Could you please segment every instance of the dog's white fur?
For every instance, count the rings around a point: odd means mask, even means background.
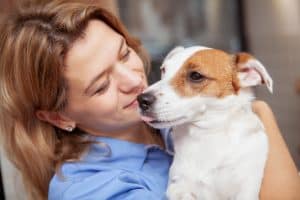
[[[241,84],[244,88],[236,95],[230,95],[223,98],[211,97],[198,95],[193,97],[184,98],[175,93],[169,82],[181,67],[186,60],[196,52],[208,49],[207,47],[196,46],[188,48],[178,47],[169,53],[162,65],[165,71],[162,76],[162,80],[149,87],[144,93],[151,92],[156,96],[156,102],[153,109],[159,123],[149,123],[152,127],[159,128],[173,127],[172,137],[173,137],[175,151],[174,160],[170,170],[167,197],[172,200],[183,199],[219,200],[234,200],[252,200],[259,199],[259,192],[262,180],[265,162],[267,157],[268,147],[267,137],[264,131],[264,126],[256,115],[252,111],[251,106],[252,94],[248,91],[247,87],[259,84],[263,80],[267,85],[270,91],[272,91],[272,80],[261,63],[254,59],[250,61],[259,73],[261,79],[257,81],[255,76],[245,81],[245,75],[243,71],[238,76],[240,80]]]

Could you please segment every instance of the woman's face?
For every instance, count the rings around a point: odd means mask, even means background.
[[[87,27],[83,38],[76,41],[66,56],[66,65],[65,76],[68,82],[69,91],[68,100],[68,104],[64,112],[65,115],[76,123],[76,127],[95,135],[100,135],[104,133],[118,132],[140,123],[140,118],[137,109],[137,103],[136,98],[147,85],[143,63],[135,51],[128,46],[124,38],[103,22],[98,20],[91,20]]]

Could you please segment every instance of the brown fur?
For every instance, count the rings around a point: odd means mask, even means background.
[[[243,54],[239,55],[233,59],[233,56],[222,51],[214,49],[198,51],[187,60],[171,81],[171,84],[174,88],[177,93],[181,96],[195,96],[201,94],[201,95],[214,96],[220,98],[233,94],[237,93],[239,89],[239,84],[237,76],[237,64],[241,62],[246,62],[249,58],[248,54]],[[196,71],[207,77],[205,80],[199,83],[194,83],[188,80],[188,73],[192,71]]]
[[[235,55],[236,60],[234,61],[239,64],[242,64],[247,62],[248,60],[253,58],[253,56],[251,56],[251,55],[247,53],[242,52]]]

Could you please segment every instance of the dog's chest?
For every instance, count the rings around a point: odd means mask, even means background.
[[[173,131],[173,138],[175,150],[174,165],[184,165],[192,171],[205,171],[202,173],[210,173],[211,177],[216,175],[219,177],[223,174],[224,178],[232,172],[239,170],[239,165],[242,163],[248,162],[255,159],[262,159],[266,155],[262,155],[258,152],[264,152],[267,147],[267,139],[262,124],[257,120],[255,116],[250,125],[247,116],[244,117],[234,123],[223,126],[219,129],[209,130],[201,130],[200,128],[191,126],[182,126],[176,127]],[[182,164],[184,162],[187,164]]]
[[[175,128],[173,132],[175,152],[174,160],[170,170],[170,180],[174,177],[178,177],[188,184],[196,184],[196,187],[203,192],[205,188],[209,188],[213,194],[218,194],[220,198],[218,199],[230,199],[238,193],[247,177],[256,176],[260,179],[255,183],[259,185],[263,168],[267,153],[267,139],[262,127],[257,124],[259,126],[248,126],[247,130],[251,132],[251,134],[245,133],[241,133],[240,126],[235,127],[235,126],[228,127],[228,132],[220,130],[222,132],[208,134],[207,135],[207,130],[203,130],[206,134],[201,134],[198,129],[199,136],[189,132],[191,131],[195,131],[195,129],[190,130],[190,128],[184,126]]]

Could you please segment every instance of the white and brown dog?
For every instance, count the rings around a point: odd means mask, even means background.
[[[182,199],[221,200],[252,200],[259,199],[259,192],[262,180],[268,149],[268,143],[263,124],[251,109],[251,102],[254,98],[249,90],[250,86],[265,83],[272,93],[272,80],[262,64],[257,60],[248,54],[244,53],[233,55],[228,54],[223,51],[200,46],[188,47],[190,48],[177,47],[168,54],[161,67],[162,75],[162,80],[147,88],[138,98],[142,119],[155,128],[173,127],[172,135],[175,153],[173,163],[170,170],[167,197],[172,200]]]

